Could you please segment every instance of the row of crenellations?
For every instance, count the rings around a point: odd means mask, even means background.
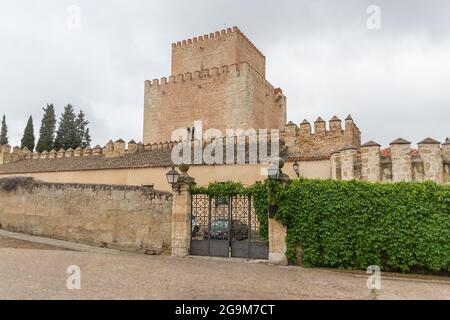
[[[163,77],[159,79],[147,80],[145,82],[145,87],[157,87],[180,83],[197,79],[220,76],[226,74],[226,75],[233,74],[239,74],[242,68],[246,68],[254,74],[254,79],[255,79],[264,85],[266,92],[273,94],[275,90],[274,86],[267,81],[263,76],[250,65],[246,62],[242,62],[238,64],[233,64],[220,67],[214,67],[210,69],[205,69],[201,71],[196,71],[192,73],[188,72],[184,74],[173,75],[168,77]]]
[[[211,39],[217,39],[223,36],[229,35],[232,34],[238,34],[242,36],[256,51],[257,53],[263,57],[265,56],[262,53],[249,39],[239,28],[235,26],[236,27],[225,29],[201,36],[191,38],[173,43],[172,46],[173,48],[184,46]]]
[[[404,181],[408,182],[412,181],[419,182],[429,180],[439,183],[450,183],[450,140],[448,137],[443,144],[431,138],[427,138],[418,143],[418,150],[411,149],[411,142],[401,138],[392,141],[389,148],[382,150],[380,145],[374,141],[370,141],[358,147],[349,145],[331,155],[332,178],[339,180],[360,180],[372,182],[400,182]]]
[[[327,129],[327,123],[320,116],[313,124],[314,134],[325,134],[329,132],[334,133],[342,133],[346,130],[352,130],[357,128],[350,114],[345,120],[345,130],[342,126],[342,121],[336,116],[329,120]],[[311,123],[305,119],[298,127],[294,122],[290,122],[285,126],[284,131],[286,135],[291,136],[303,136],[308,135],[308,136],[313,134],[312,127]]]
[[[31,152],[26,146],[22,149],[17,146],[13,148],[8,145],[0,145],[0,164],[22,160],[35,159],[33,160],[45,159],[72,158],[96,156],[115,157],[126,155],[134,154],[139,152],[157,150],[173,150],[171,149],[181,141],[168,141],[144,145],[142,142],[136,143],[133,139],[127,143],[121,138],[114,142],[111,140],[102,148],[99,144],[93,148],[89,146],[85,148],[78,147],[75,150],[71,148],[65,149],[47,151],[39,152]],[[247,145],[253,142],[259,141],[264,138],[270,144],[272,140],[271,134],[261,134],[252,135],[244,134],[239,136],[227,137],[223,137],[223,144],[231,143],[235,144],[242,141]],[[202,140],[202,147],[204,148],[215,139],[210,140]]]

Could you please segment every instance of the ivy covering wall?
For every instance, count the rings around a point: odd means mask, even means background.
[[[450,271],[450,187],[437,185],[431,182],[417,183],[377,184],[354,181],[308,180],[301,179],[292,182],[289,187],[279,193],[280,210],[276,218],[288,226],[287,247],[287,256],[290,262],[295,259],[296,247],[300,245],[303,252],[303,263],[308,266],[325,266],[356,269],[365,269],[370,265],[378,265],[385,271],[408,271],[412,270]]]

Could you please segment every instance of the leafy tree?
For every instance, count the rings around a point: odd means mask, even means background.
[[[30,116],[26,125],[23,136],[21,140],[21,148],[27,147],[30,151],[33,151],[35,146],[35,142],[34,129],[32,116]]]
[[[53,104],[47,104],[47,108],[43,108],[44,114],[41,122],[40,133],[39,139],[36,148],[37,152],[50,151],[53,149],[54,145],[55,131],[56,121],[55,112]]]
[[[70,148],[75,149],[79,146],[79,141],[77,131],[76,120],[76,116],[72,105],[68,104],[64,109],[64,111],[59,121],[59,124],[54,144],[54,149],[58,150],[62,148],[66,150]]]
[[[3,145],[8,144],[8,137],[7,133],[8,131],[6,122],[6,118],[4,114],[3,117],[1,126],[0,139],[0,145]]]
[[[89,128],[86,126],[90,123],[86,119],[86,115],[81,109],[76,119],[77,139],[77,145],[83,147],[81,148],[85,148],[90,144],[91,140],[89,132]]]

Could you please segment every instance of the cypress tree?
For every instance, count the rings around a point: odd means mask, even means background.
[[[44,114],[41,122],[40,133],[39,139],[36,148],[38,152],[48,151],[49,152],[53,149],[54,145],[55,131],[56,120],[55,116],[55,112],[53,104],[47,104],[47,108],[43,108]]]
[[[6,121],[6,118],[4,114],[1,125],[0,140],[0,145],[4,145],[8,144],[8,137],[7,133],[8,133]]]
[[[64,109],[64,111],[61,116],[54,144],[54,149],[58,150],[62,148],[66,150],[69,148],[75,149],[80,145],[77,145],[78,141],[78,137],[76,123],[76,116],[73,108],[69,103]]]
[[[89,133],[89,128],[86,126],[90,123],[86,119],[86,115],[81,109],[76,119],[77,137],[77,147],[80,146],[83,148],[87,147],[90,144],[91,140]]]
[[[30,151],[33,151],[35,146],[35,142],[34,129],[32,116],[30,116],[26,125],[23,136],[21,140],[21,148],[27,147]]]

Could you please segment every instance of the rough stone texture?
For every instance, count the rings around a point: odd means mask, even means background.
[[[172,221],[172,229],[171,233],[172,235],[171,239],[172,243],[172,256],[183,257],[189,255],[190,245],[191,223],[190,213],[191,203],[191,197],[188,186],[184,185],[180,187],[180,193],[175,195],[173,204]]]
[[[347,179],[348,174],[351,170],[351,159],[353,159],[353,175],[354,179],[360,179],[364,181],[377,182],[390,182],[411,181],[420,182],[428,180],[441,184],[450,182],[449,166],[450,148],[450,144],[445,143],[441,145],[438,141],[428,138],[418,143],[418,150],[411,149],[409,141],[399,138],[392,142],[389,148],[381,149],[378,143],[371,141],[362,145],[356,149],[356,154],[349,155],[347,148],[332,154],[330,158],[331,166],[331,177],[338,180]],[[345,165],[345,157],[349,161]]]
[[[351,180],[355,179],[354,165],[355,165],[357,154],[357,149],[358,148],[349,146],[350,147],[348,147],[341,151],[340,156],[341,166],[342,176],[342,180]]]
[[[144,144],[172,140],[172,132],[177,129],[193,128],[194,121],[201,120],[203,124],[203,131],[212,128],[220,130],[224,134],[227,129],[269,129],[282,129],[286,123],[286,99],[281,90],[273,87],[265,78],[265,59],[240,31],[235,31],[197,42],[187,43],[180,43],[173,45],[172,74],[169,78],[156,79],[145,83],[144,123]]]
[[[412,162],[410,142],[406,143],[400,142],[396,140],[391,145],[391,150],[392,172],[392,178],[393,182],[412,181]]]
[[[287,227],[283,225],[279,222],[274,219],[269,219],[269,226],[268,224],[269,232],[269,262],[280,265],[287,265],[286,250],[287,250],[286,243]]]
[[[360,151],[361,155],[361,166],[362,164],[361,178],[363,181],[376,182],[380,181],[381,178],[380,173],[380,145],[372,144],[373,145],[368,145],[361,147]]]
[[[203,36],[178,42],[172,45],[172,75],[184,74],[188,72],[193,72],[227,65],[238,64],[242,62],[247,62],[259,73],[265,77],[265,68],[266,58],[247,38],[237,27],[229,29]]]
[[[441,146],[439,142],[436,143],[418,143],[418,149],[419,153],[422,160],[424,173],[424,179],[433,181],[437,183],[443,183],[443,176],[444,172]]]
[[[341,170],[340,153],[336,152],[337,153],[333,153],[330,158],[331,166],[331,179],[336,180],[341,180],[342,176],[341,175]]]
[[[447,138],[445,143],[442,146],[442,152],[444,163],[445,163],[444,168],[444,178],[443,176],[444,183],[450,183],[450,139],[448,138]]]
[[[345,129],[342,129],[341,122],[336,116],[329,121],[329,130],[327,130],[325,121],[319,117],[314,124],[314,134],[311,130],[311,125],[306,119],[301,123],[299,127],[292,122],[286,125],[281,136],[290,154],[314,155],[316,156],[320,155],[327,156],[340,150],[347,145],[359,146],[361,143],[361,135],[360,131],[353,121],[350,115],[345,122]]]
[[[172,194],[162,193],[149,188],[125,186],[65,184],[55,184],[39,182],[32,179],[9,178],[0,180],[0,227],[7,230],[96,245],[155,254],[170,253],[170,232],[172,205]]]

